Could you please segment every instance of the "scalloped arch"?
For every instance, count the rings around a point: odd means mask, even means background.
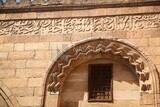
[[[158,73],[155,67],[149,59],[144,55],[142,51],[141,51],[137,48],[131,44],[123,41],[119,39],[115,39],[109,38],[111,39],[105,38],[90,38],[92,39],[88,39],[81,42],[79,42],[62,52],[53,63],[49,69],[46,79],[46,85],[45,83],[46,89],[50,92],[55,92],[60,91],[60,89],[62,86],[64,79],[65,81],[64,77],[68,75],[70,73],[65,69],[69,69],[73,67],[74,66],[75,68],[75,64],[81,64],[81,63],[86,61],[90,59],[84,57],[82,61],[82,57],[96,53],[102,53],[108,55],[106,54],[111,54],[114,56],[118,56],[127,61],[132,66],[134,66],[136,72],[134,73],[138,74],[140,87],[140,91],[143,92],[155,93],[159,93],[159,80]]]

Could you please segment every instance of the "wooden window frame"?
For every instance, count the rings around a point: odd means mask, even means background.
[[[111,63],[107,64],[89,64],[88,68],[89,72],[88,79],[88,102],[113,102],[113,64]],[[108,99],[91,99],[90,97],[91,89],[92,91],[91,86],[92,82],[91,78],[91,74],[92,70],[91,72],[92,66],[99,66],[110,67],[111,77],[110,89],[111,91],[110,90],[111,95],[109,96],[112,98]]]

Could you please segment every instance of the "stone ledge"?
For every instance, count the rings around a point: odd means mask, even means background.
[[[9,12],[9,13],[18,12],[22,12],[45,11],[51,11],[68,10],[75,10],[90,9],[112,7],[132,7],[143,6],[160,5],[160,2],[157,0],[149,0],[145,1],[141,0],[137,1],[124,0],[108,1],[106,0],[102,2],[101,0],[101,2],[97,0],[98,1],[91,1],[93,0],[87,1],[79,0],[75,1],[67,0],[56,1],[49,2],[51,1],[45,2],[41,0],[42,1],[36,2],[38,1],[30,2],[31,3],[24,1],[18,4],[16,2],[12,1],[10,1],[4,4],[0,4],[0,9],[1,7],[0,13],[4,13]],[[22,9],[19,9],[20,8]]]

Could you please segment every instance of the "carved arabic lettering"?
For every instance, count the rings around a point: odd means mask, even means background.
[[[111,31],[116,30],[128,30],[147,29],[158,29],[160,26],[160,14],[148,14],[144,15],[134,15],[116,16],[112,16],[108,17],[104,16],[100,17],[80,18],[79,18],[51,19],[30,20],[10,21],[0,21],[0,35],[37,35],[42,34],[40,35],[55,34],[70,34],[74,33],[93,32]]]

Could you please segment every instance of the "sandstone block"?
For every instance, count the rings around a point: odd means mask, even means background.
[[[160,46],[160,40],[157,36],[157,38],[149,38],[149,46]]]
[[[160,55],[160,46],[150,46],[148,47],[144,47],[143,50],[144,51],[146,55]]]
[[[30,88],[24,87],[26,88],[21,87],[19,88],[12,88],[12,90],[11,90],[14,96],[20,96],[18,97],[29,96],[33,96],[34,90],[34,88]]]
[[[4,20],[6,18],[6,14],[1,14],[0,17],[1,20]]]
[[[36,106],[40,106],[41,102],[41,97],[35,96],[27,96],[25,97],[17,97],[17,99],[21,106],[28,106],[32,107]]]
[[[143,105],[147,104],[145,105],[149,104],[152,105],[150,104],[154,104],[154,95],[153,94],[143,93],[141,95],[141,104],[145,104]]]
[[[8,52],[0,52],[0,60],[6,60],[8,57]]]
[[[4,37],[0,37],[0,43],[4,43],[4,39],[5,41]]]
[[[33,19],[37,18],[37,13],[35,12],[30,12],[28,13],[22,13],[22,19],[30,19],[35,18]]]
[[[51,51],[36,51],[35,55],[35,59],[51,59],[52,54]]]
[[[34,89],[34,95],[37,96],[42,96],[43,94],[43,87],[37,87],[35,88]]]
[[[13,44],[0,44],[0,51],[13,51]]]
[[[155,64],[160,64],[160,56],[151,56],[149,57],[153,62]]]
[[[20,13],[13,13],[9,14],[6,14],[6,19],[10,19],[8,20],[15,19],[21,19],[22,18],[22,14]]]
[[[63,86],[65,90],[63,90],[69,92],[80,91],[85,91],[83,92],[87,91],[87,85],[88,87],[87,81],[65,81],[64,86]],[[80,86],[77,86],[77,84],[80,84]]]
[[[26,68],[40,68],[38,69],[42,68],[45,68],[49,66],[51,62],[50,60],[28,60],[26,63]]]
[[[78,102],[79,100],[83,100],[84,94],[83,90],[82,92],[78,91],[80,92],[64,92],[62,93],[63,97],[62,95],[62,101],[73,102]],[[76,95],[76,96],[75,97],[75,95]],[[73,98],[73,96],[74,96],[74,97]]]
[[[4,70],[0,70],[0,78],[10,78],[15,76],[15,70],[13,69],[2,69]]]
[[[38,18],[45,18],[43,17],[48,18],[53,18],[55,16],[54,13],[55,12],[39,12],[37,15]]]
[[[7,87],[11,88],[20,87],[27,87],[27,82],[28,84],[27,78],[8,78],[6,79],[2,79],[2,80],[7,86]]]
[[[58,94],[51,94],[47,93],[46,100],[46,105],[44,106],[49,107],[57,107],[58,101]]]
[[[0,69],[4,69],[7,68],[5,69],[14,68],[24,68],[25,66],[25,62],[27,61],[23,60],[9,60],[5,61],[0,61],[0,66],[1,64]]]
[[[48,50],[49,48],[49,43],[26,43],[25,46],[25,50]]]
[[[21,43],[25,43],[38,42],[39,36],[35,35],[30,36],[26,35],[25,36],[21,35],[19,36],[9,36],[5,37],[4,43],[19,43],[17,44]]]
[[[45,78],[29,78],[29,81],[28,86],[31,87],[38,87],[42,86],[44,79]]]
[[[113,81],[113,86],[115,90],[126,90],[124,89],[133,90],[137,90],[138,91],[139,90],[139,86],[137,81],[127,81],[129,82],[123,81]]]
[[[17,69],[16,72],[16,77],[43,77],[45,74],[46,70],[44,69]]]
[[[114,99],[117,100],[139,100],[140,99],[140,95],[139,91],[125,90],[117,90],[113,92],[114,96]]]
[[[137,46],[143,47],[147,47],[149,45],[148,38],[143,38],[139,39],[128,39],[126,40],[132,43]]]
[[[18,60],[30,59],[34,58],[34,51],[29,51],[25,52],[10,52],[8,58],[12,60],[15,60],[20,59]]]
[[[39,36],[39,42],[46,42],[44,41],[53,42],[65,42],[63,41],[67,42],[72,41],[70,39],[71,35],[65,34],[67,35],[61,34],[54,34],[50,35],[46,34],[48,35],[43,35]]]
[[[24,51],[24,43],[18,43],[14,45],[14,51]]]
[[[51,42],[50,45],[50,49],[53,51],[57,51],[59,53],[70,47],[70,46],[74,44],[71,42]]]

